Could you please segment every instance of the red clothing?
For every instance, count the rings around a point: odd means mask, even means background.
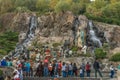
[[[48,49],[44,52],[46,52],[50,53],[50,50]]]
[[[48,59],[45,59],[44,62],[44,66],[47,67],[48,67]]]
[[[88,64],[86,64],[86,70],[90,70],[90,65]]]
[[[62,67],[62,63],[59,62],[58,65],[58,69],[60,69],[61,71]]]
[[[16,80],[20,80],[20,78],[15,78],[17,79],[13,79]]]
[[[48,63],[48,60],[46,59],[45,58],[44,63]]]

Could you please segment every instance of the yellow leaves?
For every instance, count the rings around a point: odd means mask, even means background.
[[[120,0],[110,0],[111,3],[115,3],[120,1]]]
[[[6,13],[4,12],[10,11],[11,8],[13,8],[13,5],[11,0],[1,0],[0,5],[0,13]]]
[[[52,10],[54,10],[55,7],[58,2],[58,0],[51,0],[49,5]]]

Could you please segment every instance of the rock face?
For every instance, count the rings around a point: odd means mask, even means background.
[[[71,43],[73,43],[74,37],[75,35],[75,41],[78,41],[74,44],[81,46],[79,47],[82,47],[82,43],[79,37],[80,37],[79,34],[80,31],[78,30],[84,30],[84,29],[87,25],[87,19],[86,17],[82,15],[78,16],[74,16],[71,12],[67,12],[58,14],[51,13],[48,15],[46,15],[38,17],[38,22],[39,38],[38,37],[39,42],[59,42],[57,43],[61,42],[65,42],[64,41],[69,39]],[[75,31],[73,31],[73,27],[75,27]]]
[[[2,31],[9,30],[17,32],[22,32],[20,31],[25,32],[28,30],[29,23],[29,19],[31,15],[32,15],[34,14],[24,13],[16,13],[18,14],[14,13],[7,13],[9,14],[2,15],[0,18],[1,27],[3,27]]]
[[[118,47],[120,47],[120,26],[114,25],[110,25],[102,23],[96,22],[95,23],[95,24],[98,28],[99,29],[104,32],[105,38],[106,36],[107,41],[111,47],[112,49]]]
[[[87,26],[88,24],[88,20],[85,16],[81,15],[79,16],[75,16],[70,12],[66,12],[57,14],[53,13],[50,13],[40,16],[37,17],[38,21],[37,29],[35,31],[35,40],[36,40],[40,43],[47,43],[45,42],[53,43],[51,42],[63,43],[64,41],[69,39],[71,43],[75,40],[77,45],[80,47],[81,47],[85,44],[87,40],[85,40],[86,38],[86,31],[84,30]],[[37,15],[34,13],[10,13],[8,14],[2,15],[0,18],[0,23],[2,27],[0,31],[10,30],[19,32],[21,37],[19,41],[24,38],[26,33],[28,32],[29,28],[29,24],[30,16],[34,15],[35,16]],[[100,35],[98,35],[99,37],[104,35],[107,41],[110,44],[112,48],[120,47],[120,27],[115,25],[110,25],[102,23],[94,22],[94,24],[97,28],[99,32],[100,30]],[[79,36],[79,33],[85,33],[84,34],[84,43],[83,41],[80,37],[81,37],[82,37],[81,35]],[[77,26],[77,28],[75,28],[75,32],[77,33],[74,33],[74,27]],[[104,39],[100,39],[100,40],[104,42]],[[77,19],[77,22],[74,20]],[[77,38],[78,36],[80,38]],[[76,36],[75,38],[73,37]],[[98,32],[97,34],[99,34]],[[81,31],[82,29],[82,32]]]

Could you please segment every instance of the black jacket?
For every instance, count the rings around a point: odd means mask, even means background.
[[[100,67],[98,62],[96,60],[93,65],[94,69],[99,69]]]

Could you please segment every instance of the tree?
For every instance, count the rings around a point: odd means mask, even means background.
[[[49,5],[51,10],[54,11],[55,9],[56,4],[60,1],[58,0],[51,0]]]
[[[68,0],[68,1],[61,0],[56,4],[55,9],[56,12],[59,12],[64,11],[62,12],[67,11],[71,9],[71,1]]]
[[[14,6],[12,2],[12,0],[0,0],[0,14],[2,14],[7,12],[11,12],[13,10]]]
[[[103,8],[102,11],[104,17],[109,17],[113,18],[120,19],[120,7],[119,9],[120,5],[120,2],[115,3],[111,4],[110,4]]]
[[[120,0],[110,0],[111,3],[115,3],[120,1]]]
[[[49,10],[49,0],[37,0],[36,7],[38,11],[43,12],[48,12]]]
[[[71,11],[75,14],[80,14],[78,13],[83,14],[86,10],[86,5],[83,3],[75,3],[73,2],[71,6]]]
[[[102,16],[102,8],[106,6],[107,2],[103,0],[95,0],[95,2],[93,2],[87,7],[86,12],[95,16]]]
[[[37,10],[36,9],[36,4],[37,0],[15,0],[15,3],[14,4],[16,8],[19,7],[25,7],[30,10],[33,11]]]

